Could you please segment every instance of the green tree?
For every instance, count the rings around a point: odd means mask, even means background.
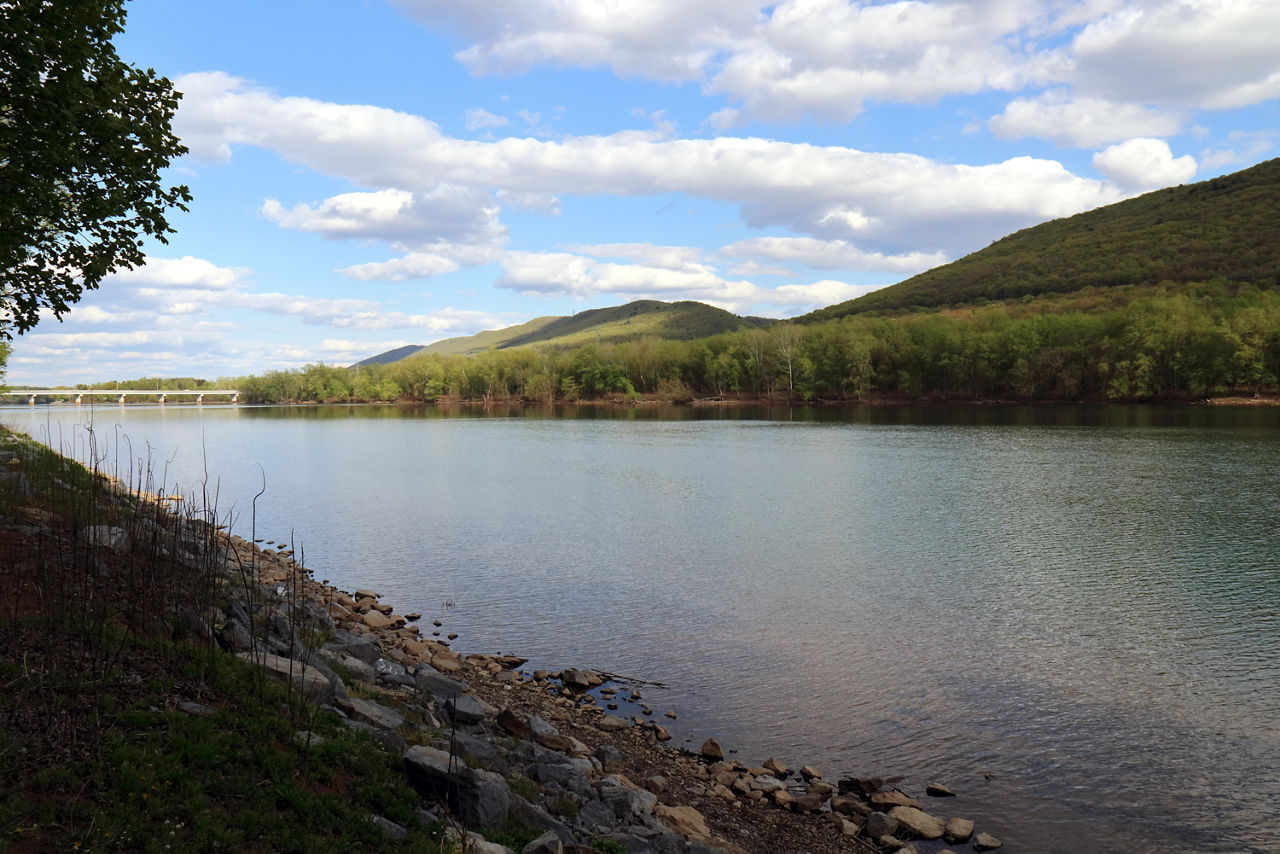
[[[163,187],[159,173],[186,150],[170,128],[179,97],[167,79],[124,63],[117,55],[111,39],[124,30],[124,0],[5,0],[0,3],[0,271],[0,338],[32,329],[44,307],[60,318],[86,289],[94,289],[111,271],[139,266],[144,260],[143,235],[165,242],[172,230],[164,214],[192,198],[185,186]]]

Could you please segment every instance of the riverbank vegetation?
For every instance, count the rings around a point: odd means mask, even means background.
[[[616,344],[487,350],[468,356],[419,353],[398,362],[350,369],[319,364],[231,380],[245,402],[437,400],[443,398],[550,402],[610,398],[625,400],[644,396],[677,403],[705,397],[769,397],[802,401],[932,397],[956,399],[1127,401],[1149,399],[1187,399],[1226,394],[1274,394],[1280,391],[1280,293],[1245,285],[1211,282],[1187,286],[1168,283],[1142,287],[1090,288],[1069,294],[891,316],[851,316],[819,323],[779,323],[685,342],[648,337]]]
[[[98,467],[106,461],[92,435],[83,438],[95,468],[87,469],[30,440],[0,428],[0,576],[7,593],[0,620],[0,848],[14,852],[63,850],[128,851],[200,850],[321,851],[382,850],[441,852],[440,828],[415,821],[421,800],[405,782],[398,762],[330,713],[320,713],[294,692],[268,681],[261,670],[219,649],[209,628],[225,602],[229,568],[234,587],[256,592],[252,564],[230,569],[209,494],[185,495],[186,514],[171,512],[147,494],[152,479],[144,464],[122,468],[113,486]],[[286,604],[255,599],[256,625],[290,617]],[[409,836],[396,843],[370,816],[403,823]],[[294,734],[302,728],[316,734],[313,743],[299,743]]]

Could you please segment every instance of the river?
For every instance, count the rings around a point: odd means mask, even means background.
[[[316,576],[346,589],[374,587],[398,609],[441,620],[461,651],[518,652],[534,666],[586,666],[662,683],[644,697],[686,747],[712,734],[744,759],[816,765],[831,780],[843,775],[900,775],[910,791],[941,781],[960,796],[925,808],[970,818],[1016,851],[1277,851],[1280,844],[1280,412],[1273,408],[1025,407],[806,409],[452,410],[423,407],[107,406],[0,407],[0,421],[126,478],[143,466],[181,491],[204,483],[238,533],[298,545]]]

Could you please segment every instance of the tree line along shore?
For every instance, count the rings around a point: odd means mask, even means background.
[[[1273,396],[1280,393],[1280,293],[1222,282],[1215,284],[1106,288],[924,312],[865,314],[812,323],[783,322],[686,341],[652,337],[571,347],[524,346],[454,356],[423,352],[395,362],[347,368],[316,363],[301,368],[220,380],[207,385],[237,389],[246,403],[475,400],[540,403],[645,400],[679,403],[718,397],[759,400],[866,402],[935,398],[959,400],[1119,402]]]

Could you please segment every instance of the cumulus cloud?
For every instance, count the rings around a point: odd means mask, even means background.
[[[344,276],[366,281],[374,280],[397,281],[426,278],[452,272],[460,268],[458,263],[441,255],[429,253],[412,252],[403,256],[382,262],[371,262],[342,268],[337,271]]]
[[[901,0],[886,3],[857,0],[785,0],[776,4],[741,0],[650,0],[640,4],[587,0],[395,0],[406,13],[428,25],[448,27],[469,44],[455,56],[476,74],[514,74],[545,64],[583,68],[610,67],[618,76],[698,83],[731,102],[708,117],[708,125],[721,131],[747,120],[788,121],[807,116],[823,121],[849,121],[868,103],[929,103],[949,95],[997,91],[1020,93],[1003,123],[1005,135],[1019,136],[1046,131],[1055,142],[1090,147],[1137,136],[1163,136],[1170,119],[1162,113],[1252,105],[1280,95],[1274,36],[1280,29],[1280,5],[1271,0],[1093,0],[1048,3],[1031,0]],[[1107,101],[1121,108],[1117,123],[1128,130],[1088,131],[1091,142],[1062,141],[1062,132],[1044,120],[1036,89],[1067,87],[1078,108]]]
[[[1280,26],[1280,5],[1270,0],[1180,0],[1165,2],[1128,3],[1088,23],[1073,40],[1069,50],[1071,66],[1070,79],[1079,91],[1113,100],[1210,109],[1226,109],[1257,103],[1280,95],[1280,66],[1275,45]]]
[[[492,113],[482,108],[470,108],[465,115],[465,122],[468,130],[491,129],[504,126],[509,124],[509,119]]]
[[[236,287],[250,271],[244,268],[218,266],[207,260],[190,256],[178,258],[149,257],[142,266],[113,273],[108,281],[132,283],[142,285],[157,285],[189,289],[222,291]]]
[[[1138,104],[1118,103],[1099,98],[1072,98],[1066,89],[1058,89],[1030,98],[1019,98],[1010,102],[1002,113],[992,118],[988,125],[998,138],[1013,139],[1032,137],[1045,139],[1065,147],[1090,148],[1142,136],[1164,137],[1178,134],[1185,119],[1182,113],[1154,109]]]
[[[237,79],[216,75],[225,88],[217,92],[205,79],[181,102],[180,125],[200,128],[206,143],[259,145],[307,167],[372,188],[400,216],[423,227],[444,229],[429,214],[445,201],[441,187],[457,188],[474,231],[485,237],[496,232],[495,212],[476,201],[494,193],[636,196],[675,192],[737,204],[750,227],[779,227],[825,239],[855,239],[865,251],[892,254],[915,251],[954,254],[1013,229],[1118,200],[1122,194],[1115,186],[1071,174],[1055,161],[1020,158],[979,166],[949,164],[914,155],[878,153],[754,138],[662,139],[654,133],[630,131],[604,136],[577,136],[558,140],[514,139],[479,141],[450,138],[425,119],[385,109],[276,96]],[[378,218],[379,206],[367,209],[345,202],[288,208],[277,202],[266,211],[281,220],[333,233],[399,237],[410,250],[425,250],[396,225]],[[423,211],[402,202],[410,192]]]
[[[1197,171],[1197,162],[1192,156],[1174,157],[1167,143],[1162,140],[1146,138],[1137,138],[1109,147],[1093,156],[1093,166],[1118,184],[1132,191],[1143,191],[1180,183],[1190,180]]]
[[[262,206],[262,214],[286,228],[319,233],[331,238],[371,238],[409,245],[429,245],[440,242],[479,243],[505,239],[505,231],[498,219],[500,208],[487,193],[451,184],[440,184],[423,193],[391,188],[370,192],[345,193],[329,198],[317,205],[298,204],[288,210],[275,199],[267,199]]]
[[[762,259],[766,261],[802,264],[811,268],[826,270],[855,270],[914,274],[946,262],[949,258],[943,253],[925,253],[915,252],[893,255],[863,251],[849,241],[796,237],[758,237],[734,243],[721,248],[718,254],[725,257]]]

